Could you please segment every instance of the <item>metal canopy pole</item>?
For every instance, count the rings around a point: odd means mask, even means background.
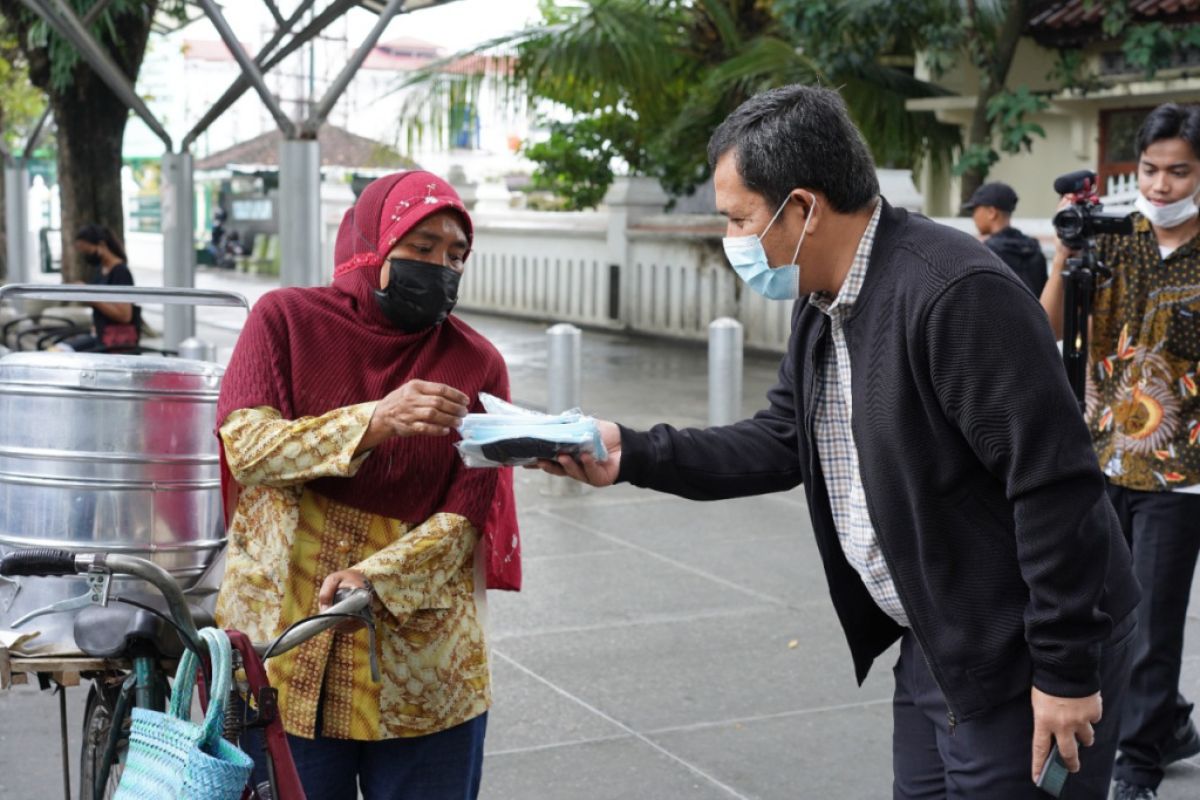
[[[28,174],[25,158],[11,158],[7,153],[4,162],[5,219],[7,235],[6,254],[8,273],[6,279],[10,284],[29,281],[29,260],[32,249],[29,234],[28,201]]]
[[[321,254],[320,179],[320,147],[315,139],[290,139],[280,143],[279,195],[280,277],[282,286],[313,286],[327,283],[322,273]]]
[[[63,0],[21,0],[24,4],[71,44],[79,50],[80,54],[122,103],[133,110],[164,143],[169,152],[172,148],[171,138],[134,90],[129,80],[91,35],[83,23]]]
[[[165,287],[190,288],[194,286],[194,260],[193,213],[194,199],[193,156],[189,153],[168,153],[162,157],[161,200],[161,225],[163,240],[163,283]],[[176,349],[181,342],[195,335],[195,311],[191,305],[168,305],[163,309],[164,321],[163,338],[166,349]]]
[[[277,26],[282,27],[284,24],[284,20],[276,4],[273,0],[263,0],[264,4],[272,16]]]
[[[318,35],[344,12],[355,5],[358,0],[337,0],[294,37],[276,54],[270,55],[273,49],[299,19],[313,4],[314,0],[305,0],[286,23],[285,28],[280,28],[254,59],[261,67],[261,73],[266,73],[294,51]],[[181,147],[186,150],[217,119],[250,88],[249,80],[241,74],[184,138]]]
[[[239,65],[242,69],[244,75],[259,95],[261,100],[268,109],[287,139],[295,138],[295,126],[283,111],[279,104],[266,85],[259,67],[247,54],[218,7],[213,0],[199,0],[199,4],[205,12]]]
[[[352,79],[375,46],[387,26],[404,5],[406,0],[389,0],[372,29],[332,83],[309,117],[302,125],[303,134],[314,136]]]
[[[279,215],[281,270],[281,284],[285,286],[315,286],[327,283],[328,266],[321,263],[320,147],[316,138],[319,128],[373,48],[387,26],[404,4],[405,0],[390,0],[373,27],[335,79],[299,131],[300,139],[285,130],[286,139],[280,146],[279,197]],[[201,0],[207,4],[213,0]]]

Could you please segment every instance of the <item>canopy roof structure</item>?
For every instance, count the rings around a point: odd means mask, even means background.
[[[335,154],[350,140],[346,132],[321,135],[323,125],[339,98],[374,49],[387,26],[396,16],[446,4],[452,0],[296,0],[286,18],[277,0],[262,0],[275,23],[274,33],[256,55],[249,54],[225,18],[216,0],[187,0],[184,25],[207,16],[242,72],[177,145],[108,53],[88,30],[113,0],[95,0],[82,18],[66,0],[22,0],[48,27],[71,44],[120,101],[133,111],[163,144],[162,183],[164,282],[169,286],[190,287],[194,284],[194,248],[191,238],[194,195],[194,170],[190,148],[200,135],[247,91],[253,89],[274,119],[280,132],[254,145],[262,150],[255,158],[267,163],[266,148],[273,144],[280,175],[280,224],[283,285],[312,285],[325,282],[320,267],[320,203],[321,145],[333,136]],[[304,120],[291,120],[266,85],[263,76],[350,11],[362,8],[378,18]],[[33,152],[47,119],[43,117],[29,138],[21,157],[0,147],[5,163],[5,185],[9,192],[22,185],[26,156]],[[163,337],[170,348],[195,332],[191,308],[168,308]],[[25,265],[29,247],[26,234],[8,236],[9,264]]]

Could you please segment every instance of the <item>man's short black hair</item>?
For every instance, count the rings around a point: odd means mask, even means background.
[[[849,213],[861,210],[879,194],[879,187],[873,159],[860,133],[851,121],[842,98],[833,90],[796,84],[760,93],[740,105],[714,132],[708,146],[709,165],[714,168],[720,158],[732,149],[739,175],[748,188],[763,195],[769,203],[779,207],[794,188],[806,188],[821,191],[836,212]]]
[[[1147,116],[1138,132],[1135,142],[1137,157],[1141,156],[1149,146],[1161,140],[1177,138],[1183,139],[1190,145],[1194,157],[1200,159],[1200,106],[1167,103],[1157,107]]]

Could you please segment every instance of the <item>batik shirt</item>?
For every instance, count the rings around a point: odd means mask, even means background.
[[[1198,392],[1200,361],[1200,252],[1195,238],[1163,257],[1150,223],[1135,213],[1133,235],[1097,237],[1098,258],[1112,271],[1111,279],[1100,278],[1095,296],[1086,397],[1086,415],[1103,471],[1114,484],[1141,491],[1175,490],[1200,484],[1200,398]]]
[[[330,500],[305,488],[305,483],[321,477],[352,477],[369,454],[353,455],[368,427],[375,406],[374,402],[335,410],[321,416],[287,421],[273,408],[242,409],[229,414],[220,430],[229,467],[243,489],[230,527],[225,576],[218,599],[217,616],[220,625],[241,630],[257,642],[271,640],[296,620],[318,613],[318,590],[327,574],[349,568],[360,570],[371,582],[378,600],[375,606],[382,683],[371,681],[367,633],[327,632],[267,662],[269,680],[279,692],[279,705],[285,729],[295,735],[313,739],[319,702],[322,706],[323,736],[367,740],[427,735],[458,725],[485,712],[491,703],[488,653],[482,622],[485,599],[482,561],[475,558],[478,533],[467,519],[441,512],[416,525],[365,512]]]

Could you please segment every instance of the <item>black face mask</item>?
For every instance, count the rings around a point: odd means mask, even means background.
[[[88,266],[95,268],[102,266],[102,259],[99,253],[91,252],[84,254],[84,260]]]
[[[381,310],[393,325],[406,333],[412,333],[435,326],[444,321],[456,304],[461,274],[452,269],[421,261],[394,258],[389,260],[389,280],[387,288],[373,292]]]

